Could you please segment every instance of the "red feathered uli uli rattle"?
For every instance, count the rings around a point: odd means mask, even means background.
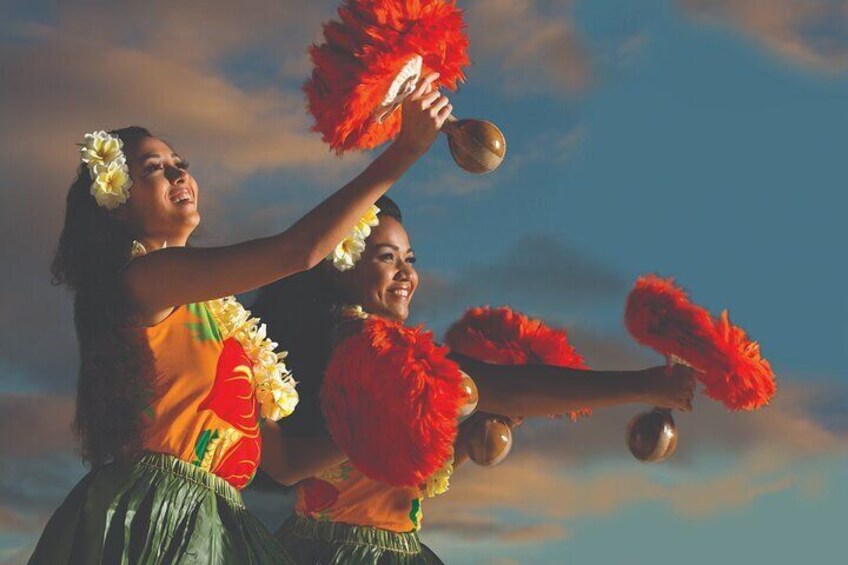
[[[447,332],[445,341],[452,351],[487,363],[523,365],[540,364],[583,369],[588,368],[583,359],[570,344],[566,330],[551,328],[541,320],[531,318],[507,307],[494,308],[483,307],[468,309],[461,319],[452,325]],[[479,465],[492,466],[503,460],[509,453],[512,443],[512,432],[504,418],[488,413],[484,418],[478,419],[467,435],[467,451],[471,459]],[[571,420],[591,414],[590,409],[582,409],[568,413]]]
[[[369,149],[395,137],[400,131],[401,114],[395,111],[415,89],[421,77],[433,72],[439,72],[438,86],[455,90],[464,77],[463,68],[470,64],[467,53],[468,43],[461,11],[451,0],[345,0],[338,10],[340,20],[324,23],[324,43],[312,46],[309,51],[314,66],[311,78],[304,85],[309,111],[315,118],[314,128],[338,155],[349,149]],[[476,173],[485,173],[496,169],[505,157],[506,145],[502,132],[490,122],[478,120],[459,120],[450,116],[441,130],[448,135],[451,155],[463,169]]]
[[[731,324],[726,309],[717,319],[703,308],[692,303],[686,293],[669,279],[646,275],[638,279],[627,300],[625,323],[628,330],[637,341],[664,355],[669,363],[682,362],[699,371],[697,378],[704,386],[704,392],[710,397],[723,403],[731,410],[753,410],[767,404],[776,391],[775,378],[769,363],[761,357],[758,343],[749,340],[742,329]],[[637,416],[628,427],[628,445],[636,458],[646,461],[660,461],[671,455],[676,447],[677,432],[669,409],[656,409],[651,412]]]

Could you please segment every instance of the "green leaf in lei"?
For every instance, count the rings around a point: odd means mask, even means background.
[[[421,527],[420,522],[422,517],[421,504],[421,498],[411,499],[411,509],[409,515],[409,517],[412,522],[414,526],[414,531],[418,531]]]
[[[201,465],[206,454],[207,448],[210,442],[211,441],[219,437],[217,430],[205,429],[197,439],[194,450],[196,458],[192,463],[196,466],[200,466]]]
[[[184,325],[192,332],[194,338],[201,342],[213,340],[221,342],[222,340],[220,332],[214,319],[208,309],[201,303],[193,303],[186,306],[187,310],[199,321],[195,322],[188,322]]]
[[[142,396],[139,403],[140,410],[146,422],[151,424],[155,419],[155,414],[152,406],[155,400],[155,396],[152,389],[146,389],[142,391]]]

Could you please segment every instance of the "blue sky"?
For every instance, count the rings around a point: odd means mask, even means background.
[[[466,84],[452,97],[456,115],[491,119],[508,137],[508,156],[501,170],[476,178],[455,168],[442,141],[390,192],[403,208],[423,276],[414,318],[440,332],[469,305],[505,303],[569,328],[576,345],[595,367],[642,367],[658,359],[629,340],[619,319],[627,292],[636,277],[649,271],[676,277],[697,302],[716,312],[723,308],[758,341],[779,375],[780,389],[772,407],[755,414],[730,414],[702,396],[692,414],[678,418],[683,439],[677,456],[663,465],[645,466],[632,460],[620,440],[634,406],[597,413],[587,422],[530,422],[517,431],[515,452],[497,469],[462,468],[449,494],[426,504],[423,537],[448,563],[646,562],[657,558],[697,563],[766,561],[777,564],[844,554],[840,528],[848,505],[848,340],[844,212],[848,207],[848,2],[832,0],[532,1],[465,1],[473,61]],[[141,122],[161,134],[189,158],[205,192],[198,246],[236,241],[281,230],[362,167],[369,155],[332,156],[309,129],[298,87],[309,71],[304,49],[332,14],[334,2],[259,1],[236,8],[154,1],[120,10],[107,2],[85,1],[71,9],[48,3],[12,2],[0,8],[0,118],[0,164],[8,182],[0,191],[0,257],[13,268],[0,284],[0,552],[0,564],[24,561],[45,520],[82,473],[69,432],[76,359],[68,296],[47,284],[47,263],[60,226],[63,196],[75,168],[75,143],[84,131]],[[290,499],[253,492],[248,500],[272,528],[287,515]]]

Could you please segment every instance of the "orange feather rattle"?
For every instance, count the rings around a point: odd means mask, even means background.
[[[625,313],[625,325],[632,336],[639,342],[664,355],[670,363],[678,360],[698,370],[697,378],[704,386],[704,393],[732,410],[754,410],[767,404],[776,391],[775,376],[768,361],[761,356],[759,345],[749,339],[744,331],[731,323],[726,310],[717,318],[701,307],[692,303],[687,294],[670,279],[664,279],[654,275],[639,277],[628,297]],[[669,411],[657,409],[653,413],[637,417],[629,427],[629,442],[635,457],[645,460],[661,460],[672,453],[676,435]],[[671,432],[675,437],[670,446],[666,445],[667,454],[653,451],[654,435],[662,445]],[[649,422],[665,428],[655,432]],[[667,419],[658,417],[664,412],[668,414]]]
[[[469,65],[468,42],[462,12],[452,0],[345,0],[338,9],[339,21],[327,21],[323,27],[324,42],[308,49],[314,67],[310,78],[304,85],[309,111],[315,119],[313,130],[321,133],[324,141],[339,154],[349,150],[371,149],[395,137],[400,132],[401,116],[396,110],[407,96],[413,92],[421,77],[433,72],[440,73],[435,86],[454,90],[465,78],[463,69]],[[480,120],[458,120],[451,115],[441,130],[448,135],[451,154],[459,165],[470,172],[484,173],[496,169],[504,158],[506,147],[503,135],[492,123]]]

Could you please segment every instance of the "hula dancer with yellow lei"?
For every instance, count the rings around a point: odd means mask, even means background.
[[[81,146],[82,163],[67,196],[65,221],[53,267],[54,280],[72,290],[81,361],[75,426],[82,444],[82,456],[92,467],[48,522],[30,563],[286,563],[292,561],[261,523],[244,508],[239,491],[255,476],[263,446],[279,440],[267,437],[261,419],[277,420],[292,413],[299,399],[281,352],[266,336],[266,328],[231,297],[317,265],[363,214],[429,147],[450,110],[447,99],[429,89],[433,76],[422,81],[410,103],[404,105],[405,125],[398,139],[360,174],[287,230],[274,236],[217,248],[192,248],[185,245],[199,222],[199,187],[185,160],[166,143],[139,126],[87,134]],[[288,461],[269,460],[269,472]]]
[[[555,358],[545,356],[535,364],[521,365],[520,352],[497,348],[513,356],[513,361],[479,361],[435,345],[429,332],[403,326],[419,283],[415,256],[398,207],[384,195],[324,264],[264,288],[252,308],[270,323],[274,338],[285,342],[290,354],[289,361],[299,378],[300,404],[297,413],[276,425],[267,426],[268,437],[278,435],[280,440],[266,443],[263,459],[286,462],[269,471],[271,478],[284,485],[297,485],[296,513],[277,531],[277,537],[299,564],[391,564],[412,565],[441,563],[438,557],[418,540],[424,498],[445,492],[453,469],[469,457],[476,426],[488,413],[498,415],[510,428],[526,417],[543,417],[636,402],[690,411],[694,383],[692,370],[678,365],[670,379],[665,365],[637,371],[588,370],[582,363],[559,362],[568,357],[580,359],[567,345],[564,331],[548,328],[517,313],[511,315],[546,341],[544,349],[560,351]],[[467,414],[460,368],[477,383],[480,412],[456,426],[457,418]]]

